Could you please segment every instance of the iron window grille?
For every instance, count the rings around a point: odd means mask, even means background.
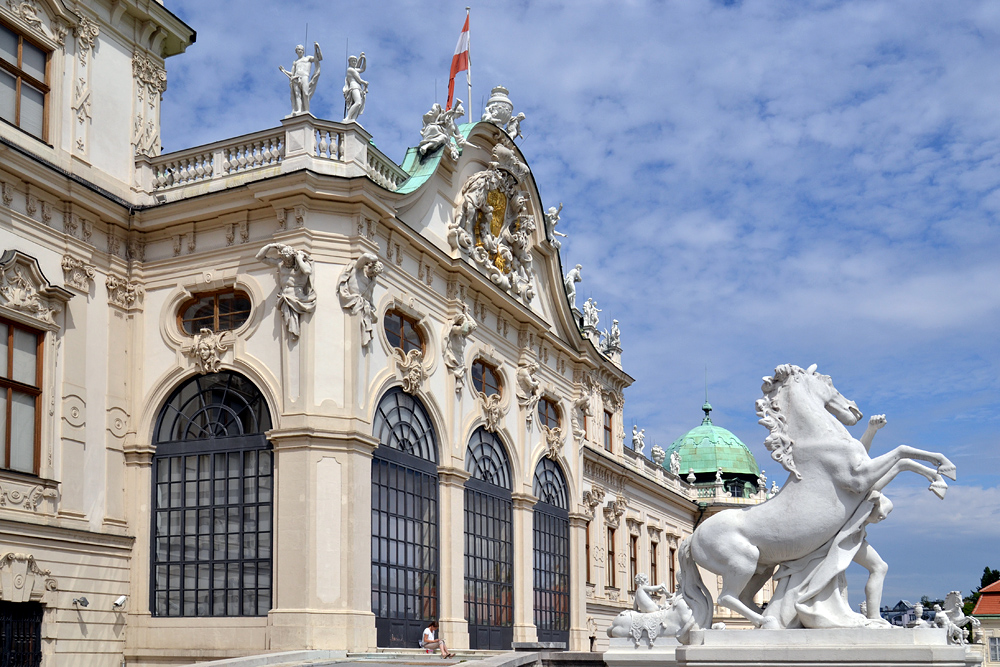
[[[41,663],[41,632],[43,608],[39,602],[18,602],[0,601],[0,667],[39,667]]]
[[[559,467],[551,459],[543,458],[536,467],[533,480],[533,494],[539,499],[533,510],[533,573],[534,619],[539,641],[548,642],[567,642],[569,637],[570,575],[568,496],[565,479]]]

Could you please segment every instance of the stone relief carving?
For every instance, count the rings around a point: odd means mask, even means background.
[[[2,200],[4,206],[10,208],[12,204],[14,188],[10,183],[4,181],[0,183],[0,197]]]
[[[449,226],[448,239],[451,247],[469,255],[475,263],[485,270],[494,284],[515,296],[520,296],[527,304],[534,296],[532,250],[536,224],[528,206],[526,193],[519,189],[519,183],[528,173],[528,169],[510,149],[498,144],[492,150],[493,159],[485,170],[473,174],[464,184],[461,192],[462,202]]]
[[[583,493],[583,503],[585,508],[585,512],[589,515],[590,519],[594,518],[596,507],[603,503],[606,492],[604,486],[594,484],[591,489]]]
[[[585,422],[586,418],[592,415],[590,404],[590,394],[584,394],[577,398],[573,403],[571,413],[571,425],[573,436],[577,443],[582,444],[586,437]]]
[[[87,293],[90,289],[90,285],[95,275],[95,267],[69,255],[64,255],[61,264],[64,274],[64,279],[66,284]]]
[[[550,428],[545,425],[541,425],[541,429],[544,435],[545,443],[547,450],[545,455],[552,460],[556,460],[561,452],[564,443],[563,432],[561,427]]]
[[[482,392],[478,392],[479,402],[483,413],[484,427],[487,431],[495,432],[499,429],[499,424],[503,416],[501,405],[501,394],[492,394],[488,396]]]
[[[301,332],[301,315],[315,311],[317,297],[314,285],[314,262],[306,252],[281,243],[269,243],[260,249],[255,257],[258,261],[276,267],[278,274],[278,286],[277,307],[280,311],[287,331],[292,340],[297,340]]]
[[[0,599],[10,602],[21,602],[40,601],[47,591],[54,591],[58,589],[57,580],[51,577],[51,570],[40,568],[32,554],[9,552],[0,557]]]
[[[496,86],[491,91],[491,95],[486,105],[481,121],[489,122],[504,130],[512,141],[518,137],[523,137],[520,131],[520,123],[526,118],[524,113],[513,114],[513,105],[508,96],[509,90],[502,86]]]
[[[572,310],[577,311],[576,300],[577,291],[576,290],[576,283],[582,282],[581,272],[582,266],[578,264],[567,273],[564,279],[564,285],[569,303]]]
[[[345,102],[344,122],[356,121],[364,110],[368,88],[368,81],[363,80],[360,75],[365,72],[367,64],[365,53],[362,51],[359,56],[349,56],[343,91]]]
[[[634,424],[632,431],[632,446],[635,451],[640,454],[643,454],[645,445],[644,437],[644,429],[640,429]]]
[[[422,118],[423,124],[418,150],[419,155],[423,158],[443,147],[447,146],[449,154],[453,160],[457,160],[461,153],[461,148],[468,144],[459,130],[455,121],[466,114],[461,99],[456,99],[453,108],[445,111],[438,103],[433,104],[430,110]]]
[[[315,91],[320,73],[320,63],[323,57],[318,43],[314,43],[314,56],[305,56],[305,49],[303,45],[297,45],[295,49],[296,59],[293,63],[292,70],[286,70],[283,66],[279,66],[279,70],[289,78],[291,105],[291,112],[286,118],[310,112],[310,101]]]
[[[472,317],[467,305],[463,303],[461,312],[452,318],[450,324],[446,325],[446,331],[443,343],[443,352],[444,362],[449,371],[455,378],[456,393],[460,394],[463,388],[466,370],[465,357],[465,350],[468,339],[478,326]]]
[[[618,491],[619,493],[624,492],[626,479],[624,475],[620,475],[609,469],[601,465],[588,461],[584,463],[585,476],[593,480],[599,481],[609,488]]]
[[[606,592],[609,599],[614,602],[618,602],[620,599],[620,591],[615,588],[605,588]]]
[[[12,488],[8,482],[6,486],[0,484],[0,505],[5,507],[9,506],[32,511],[36,511],[43,498],[54,498],[58,496],[54,489],[47,489],[39,485],[33,486],[27,489],[22,489]]]
[[[39,10],[36,4],[33,0],[7,0],[8,8],[24,22],[32,28],[43,33],[42,22],[39,16]]]
[[[43,275],[35,259],[16,250],[7,250],[0,258],[0,305],[23,313],[47,325],[55,325],[54,315],[61,310],[72,294],[63,288],[51,285]]]
[[[423,366],[423,352],[419,349],[414,349],[405,354],[401,348],[393,348],[393,355],[396,361],[397,369],[402,373],[401,387],[405,393],[414,394],[421,386],[426,377],[426,373]]]
[[[622,496],[617,496],[614,500],[610,501],[603,509],[606,524],[612,528],[616,529],[620,526],[620,521],[627,508],[627,500]]]
[[[159,101],[167,86],[166,71],[160,67],[151,59],[141,53],[135,52],[132,60],[136,97],[136,114],[133,120],[132,143],[136,155],[153,156],[160,155],[159,121]]]
[[[38,200],[35,195],[28,192],[25,199],[25,209],[28,216],[34,218],[38,208]]]
[[[519,363],[516,375],[516,394],[519,406],[525,409],[526,414],[525,419],[527,425],[530,430],[537,405],[541,395],[540,381],[536,377],[539,367],[538,363],[527,361]]]
[[[130,282],[128,279],[119,277],[113,274],[108,274],[106,281],[106,286],[108,293],[108,300],[110,304],[116,306],[125,310],[129,310],[138,305],[144,293],[143,288],[136,282]]]
[[[361,315],[362,347],[367,347],[374,337],[374,326],[376,322],[375,311],[373,304],[373,293],[377,277],[383,270],[383,265],[373,253],[363,252],[359,258],[348,263],[343,270],[338,281],[338,294],[342,307],[352,315]]]
[[[193,358],[202,374],[220,372],[222,365],[222,356],[232,345],[224,341],[224,333],[215,333],[209,328],[201,328],[199,332],[194,338],[194,342],[187,350],[187,354]]]
[[[93,50],[100,32],[99,26],[83,14],[74,30],[77,41],[77,55],[82,65],[86,65],[89,53]]]

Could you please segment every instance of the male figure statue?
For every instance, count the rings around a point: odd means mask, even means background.
[[[257,261],[277,267],[279,293],[277,299],[277,306],[281,313],[289,335],[295,340],[300,336],[300,314],[311,313],[315,309],[316,293],[313,284],[313,263],[308,254],[281,243],[270,243],[261,248],[256,257]],[[272,257],[272,251],[277,255]]]
[[[576,283],[582,282],[581,272],[582,266],[578,264],[567,273],[564,279],[565,288],[570,305],[572,309],[576,309]]]
[[[359,56],[350,56],[348,60],[348,67],[346,71],[345,84],[343,91],[345,99],[345,113],[344,122],[356,121],[364,109],[368,86],[368,82],[362,79],[360,75],[366,70],[366,55],[362,51]]]
[[[289,77],[292,112],[287,117],[308,113],[310,100],[315,90],[320,73],[320,62],[323,57],[318,43],[314,43],[314,56],[305,56],[304,46],[300,45],[296,46],[295,52],[297,57],[290,72],[280,65],[279,70]]]

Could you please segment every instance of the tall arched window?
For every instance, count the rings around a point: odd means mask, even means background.
[[[533,517],[533,552],[534,618],[539,642],[569,642],[570,574],[568,496],[565,478],[558,465],[549,458],[543,458],[535,468],[533,483],[533,494],[539,499],[534,508]]]
[[[468,444],[465,462],[466,471],[472,475],[465,485],[465,612],[469,625],[470,649],[510,650],[513,637],[513,565],[511,479],[511,468],[504,446],[496,435],[480,427],[473,434]]]
[[[273,460],[264,432],[272,427],[268,407],[259,390],[246,377],[229,371],[193,377],[177,388],[160,411],[154,435],[153,480],[153,515],[151,561],[151,611],[154,616],[265,616],[271,608]]]
[[[439,564],[437,446],[435,433],[428,414],[419,400],[397,387],[386,392],[377,406],[372,434],[380,440],[372,461],[372,555],[371,590],[372,610],[376,617],[377,645],[385,647],[414,647],[419,642],[423,628],[438,615],[438,598]]]

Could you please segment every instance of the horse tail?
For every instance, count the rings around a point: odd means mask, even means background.
[[[703,582],[697,565],[691,553],[691,542],[694,536],[682,541],[679,548],[679,592],[686,601],[692,612],[698,628],[710,628],[712,624],[713,612],[713,601]]]

